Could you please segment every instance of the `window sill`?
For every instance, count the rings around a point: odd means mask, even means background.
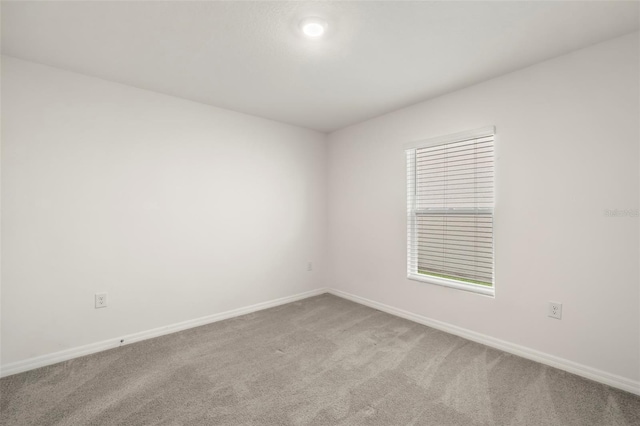
[[[495,288],[479,285],[471,284],[459,281],[443,278],[434,277],[421,274],[410,274],[406,277],[411,280],[423,282],[466,291],[488,296],[495,297]]]

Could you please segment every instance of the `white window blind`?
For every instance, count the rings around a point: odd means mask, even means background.
[[[444,138],[407,148],[408,218],[408,277],[485,294],[493,294],[494,274],[493,220],[494,206],[494,140],[493,127]]]

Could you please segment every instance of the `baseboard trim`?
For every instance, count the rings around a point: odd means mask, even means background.
[[[522,346],[433,319],[339,290],[330,288],[321,288],[315,290],[260,303],[203,317],[111,339],[24,360],[0,366],[0,377],[8,376],[121,346],[220,321],[327,293],[421,324],[528,359],[554,367],[640,396],[640,381],[635,381],[526,347]]]
[[[291,296],[284,297],[248,306],[177,323],[149,330],[131,334],[53,353],[7,364],[0,367],[0,378],[39,368],[87,355],[129,344],[173,333],[192,328],[228,319],[289,303],[326,293],[329,291],[323,288],[310,291]]]
[[[640,381],[636,381],[587,366],[526,347],[515,344],[443,322],[426,317],[387,305],[368,299],[335,289],[327,289],[328,293],[399,317],[434,328],[494,348],[562,370],[604,384],[635,394],[640,396]]]

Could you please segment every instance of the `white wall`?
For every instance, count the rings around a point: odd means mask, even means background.
[[[326,147],[324,134],[5,57],[2,66],[2,249],[2,365],[26,359],[237,308],[322,287],[323,279],[326,225]],[[109,307],[94,310],[94,292],[108,292]],[[314,261],[314,272],[307,272],[307,260]]]
[[[639,209],[639,46],[637,33],[587,48],[336,132],[329,136],[329,240],[329,286],[381,303],[556,356],[634,381],[640,379],[639,223],[637,217],[605,218],[604,209]],[[406,220],[404,143],[487,126],[497,126],[496,243],[496,298],[488,297],[406,279]],[[546,317],[547,301],[562,301],[564,318],[560,321]]]

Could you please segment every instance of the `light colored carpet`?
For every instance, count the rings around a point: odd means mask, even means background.
[[[0,418],[2,425],[419,425],[595,425],[640,425],[640,398],[621,391],[329,295],[324,295],[123,347],[1,379]]]

